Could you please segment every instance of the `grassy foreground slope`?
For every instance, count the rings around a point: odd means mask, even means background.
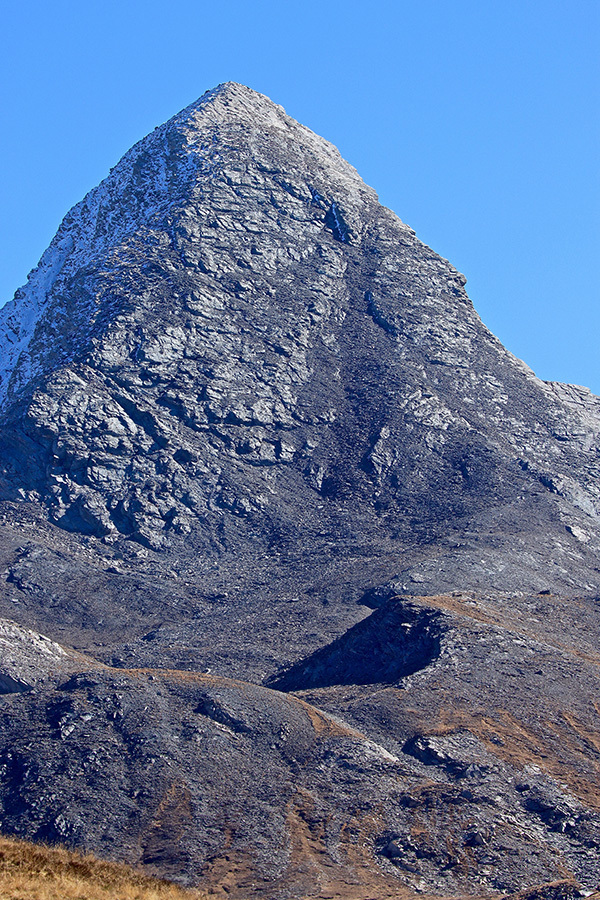
[[[59,847],[50,847],[0,835],[0,900],[209,900],[209,895],[195,890],[184,889],[172,883],[149,877],[127,865],[103,861],[90,854],[85,855]],[[454,895],[453,900],[515,900],[572,900],[583,895],[572,880],[566,879],[550,883],[517,893],[507,894],[488,893],[459,897]],[[398,891],[369,893],[369,898],[387,900],[416,899],[417,895],[398,885]],[[354,900],[363,900],[364,892],[357,884],[351,895]],[[327,891],[322,896],[333,897],[350,897],[344,892],[340,893]],[[587,896],[587,900],[600,900],[600,889]],[[420,894],[423,900],[435,900],[431,894]],[[225,893],[219,896],[226,896],[229,890],[224,886]]]
[[[195,891],[185,890],[171,883],[150,878],[125,865],[101,861],[90,855],[83,855],[58,847],[49,847],[0,836],[0,900],[202,900],[203,895]]]

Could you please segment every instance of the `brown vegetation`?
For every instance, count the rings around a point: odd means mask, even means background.
[[[49,847],[11,838],[0,837],[0,900],[201,900],[202,895],[195,891],[185,890],[171,883],[151,878],[126,865],[101,861],[90,855],[84,855],[59,847]]]

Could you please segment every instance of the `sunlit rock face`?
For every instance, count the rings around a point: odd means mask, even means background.
[[[347,405],[336,343],[348,313],[347,251],[378,209],[375,196],[331,146],[288,118],[280,108],[245,88],[231,84],[211,93],[140,143],[66,219],[58,236],[15,303],[28,314],[18,327],[16,310],[7,311],[7,343],[21,351],[3,377],[7,403],[42,384],[27,412],[26,434],[44,448],[43,470],[51,466],[51,515],[65,526],[100,533],[115,530],[155,546],[171,533],[203,532],[211,536],[220,525],[239,531],[238,519],[254,516],[274,530],[288,521],[276,494],[293,491],[314,520],[323,497],[330,499],[340,487],[330,457],[337,451],[334,430]],[[364,293],[357,296],[362,318],[372,322]],[[387,214],[404,236],[411,233]]]
[[[54,522],[89,534],[123,534],[151,547],[192,532],[201,546],[255,538],[268,543],[282,535],[346,530],[353,541],[433,539],[455,532],[472,533],[478,543],[490,532],[542,530],[553,544],[571,520],[585,537],[600,508],[598,485],[589,475],[597,461],[597,417],[581,391],[566,404],[561,394],[539,381],[482,326],[464,290],[464,278],[425,246],[386,208],[332,146],[289,118],[281,108],[243,86],[228,84],[214,90],[132,148],[102,184],[69,213],[37,269],[3,314],[5,416],[28,447],[27,489],[39,492]]]
[[[24,767],[11,763],[9,784],[23,799],[6,807],[10,828],[112,852],[126,820],[129,857],[141,845],[130,818],[137,804],[143,812],[148,865],[192,881],[229,845],[279,898],[284,882],[308,897],[294,846],[318,846],[319,829],[339,802],[348,821],[323,839],[326,853],[357,872],[375,897],[389,878],[425,890],[509,890],[553,879],[557,856],[592,889],[588,851],[597,835],[591,784],[597,770],[593,719],[595,602],[600,586],[599,400],[583,388],[541,382],[483,326],[465,291],[465,278],[384,206],[333,146],[287,116],[281,107],[242,85],[225,84],[208,93],[133,147],[102,182],[69,212],[37,268],[0,314],[0,433],[1,559],[6,567],[0,614],[91,654],[97,663],[72,663],[71,652],[21,629],[18,658],[0,671],[1,689],[12,705],[10,741],[27,734],[22,755],[34,765],[37,718],[46,721],[42,737],[48,785],[61,775],[63,731],[80,720],[89,753],[94,731],[81,710],[119,692],[131,698],[132,717],[115,738],[116,718],[100,713],[109,782],[123,754],[108,752],[115,739],[133,747],[141,732],[144,706],[161,711],[158,756],[170,759],[146,794],[129,769],[115,804],[109,840],[98,817],[91,832],[54,822],[39,795],[17,786]],[[169,802],[169,766],[180,767],[173,802],[191,829],[188,843],[154,846],[154,806]],[[140,669],[204,672],[184,689],[169,674],[165,689],[135,680]],[[282,782],[269,798],[263,768],[274,764],[261,732],[267,721]],[[103,810],[107,787],[101,779],[95,792],[81,762],[86,805]],[[300,692],[334,717],[323,722],[281,694]],[[222,769],[207,758],[218,743],[232,781],[221,809]],[[262,792],[242,826],[239,799],[260,781]],[[202,818],[202,778],[212,785],[211,816]],[[574,601],[588,632],[579,658]],[[303,734],[282,749],[277,741],[299,720]],[[66,674],[98,664],[98,674],[66,683]],[[525,774],[527,741],[538,747],[534,771]],[[313,799],[291,800],[295,776]],[[545,695],[537,674],[552,671],[552,689]],[[556,727],[546,734],[534,697]],[[420,839],[409,835],[413,816],[419,817]],[[253,876],[238,876],[246,897]],[[44,656],[43,679],[30,669]]]

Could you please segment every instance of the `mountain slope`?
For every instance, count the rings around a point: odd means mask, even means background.
[[[0,613],[17,624],[4,627],[22,656],[4,672],[6,753],[22,744],[4,799],[7,827],[30,836],[52,836],[57,813],[48,788],[70,770],[72,821],[62,837],[114,856],[118,834],[124,856],[181,878],[220,877],[229,847],[239,869],[235,889],[308,895],[298,846],[351,871],[358,884],[398,884],[435,891],[513,890],[564,875],[594,887],[599,753],[597,691],[600,400],[581,387],[542,383],[482,325],[464,289],[465,279],[385,207],[332,146],[289,118],[279,106],[241,85],[225,84],[210,92],[132,148],[98,187],[70,212],[28,283],[0,313],[2,416],[0,427],[1,560],[5,570]],[[171,789],[186,820],[179,845],[142,855]],[[84,652],[57,651],[36,681],[17,625]],[[105,710],[83,729],[76,764],[59,726],[63,713],[78,723],[86,708]],[[136,748],[155,739],[156,776],[146,788],[136,782]],[[106,779],[85,768],[95,742],[106,749]],[[111,826],[100,816],[109,792],[114,790]],[[327,713],[311,711],[286,693],[299,693]],[[324,743],[312,719],[327,720]]]

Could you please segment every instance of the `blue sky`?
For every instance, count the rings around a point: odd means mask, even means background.
[[[44,250],[67,210],[98,182],[134,142],[217,83],[234,79],[268,95],[297,119],[335,143],[379,195],[427,243],[468,276],[467,289],[484,322],[541,377],[584,384],[600,394],[600,309],[597,268],[600,254],[600,63],[600,2],[596,0],[431,0],[359,3],[352,0],[304,0],[303,4],[255,0],[207,3],[202,0],[86,0],[21,0],[20,4],[4,4],[0,42],[0,83],[3,111],[0,124],[0,304],[10,299]]]

